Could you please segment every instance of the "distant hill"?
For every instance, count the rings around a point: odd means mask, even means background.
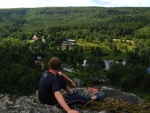
[[[100,34],[108,35],[111,37],[117,37],[128,36],[129,39],[132,35],[133,37],[135,36],[139,38],[145,38],[149,36],[150,36],[150,33],[146,32],[150,27],[150,8],[135,8],[129,7],[119,8],[115,8],[93,7],[46,7],[44,8],[31,8],[9,9],[0,9],[0,38],[5,38],[10,36],[12,37],[19,38],[23,39],[27,37],[31,37],[33,34],[37,34],[39,31],[45,34],[46,35],[50,33],[51,32],[70,31],[72,29],[89,29],[91,32],[96,31],[102,33]],[[141,35],[141,30],[145,31]]]

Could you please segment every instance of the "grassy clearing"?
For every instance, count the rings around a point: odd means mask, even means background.
[[[109,54],[107,56],[103,56],[102,59],[107,59],[105,60],[109,59],[116,60],[120,58],[125,59],[126,59],[126,50],[125,49],[121,49],[120,47],[120,43],[116,43],[114,44],[118,47],[117,48],[121,50],[121,53],[118,55],[117,56],[113,54],[113,50],[109,48],[111,47],[107,46],[103,43],[97,44],[90,42],[82,41],[84,40],[80,39],[77,41],[77,45],[84,47],[85,51],[84,54],[85,58],[92,56],[90,54],[90,48],[92,47],[96,48],[94,47],[99,47],[104,51],[102,52]],[[133,45],[129,45],[128,43],[122,43],[121,46],[125,46],[123,47],[127,46],[127,49],[130,51],[132,51]]]
[[[28,40],[29,43],[33,43],[35,41],[33,40]]]

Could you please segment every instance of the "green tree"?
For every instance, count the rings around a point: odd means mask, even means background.
[[[141,85],[143,91],[150,92],[150,87],[149,89],[150,83],[150,75],[146,74],[144,77],[144,78]]]
[[[118,86],[120,85],[120,81],[123,75],[123,71],[122,64],[112,63],[110,64],[110,68],[107,73],[108,74],[106,74],[110,81],[110,83]]]
[[[132,89],[133,88],[132,85],[133,87],[132,80],[132,79],[130,75],[128,76],[129,75],[124,75],[126,76],[122,77],[120,83],[121,81],[121,88],[126,91],[128,91]]]

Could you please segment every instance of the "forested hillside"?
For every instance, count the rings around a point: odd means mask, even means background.
[[[77,77],[86,81],[85,85],[91,85],[100,78],[104,78],[109,81],[108,83],[121,87],[124,90],[130,90],[137,89],[149,93],[150,91],[150,75],[146,72],[146,68],[149,66],[150,60],[150,8],[127,7],[121,8],[88,7],[46,7],[44,8],[4,9],[0,9],[0,55],[1,59],[0,64],[0,92],[6,92],[21,95],[33,93],[37,89],[40,76],[43,71],[40,66],[35,65],[35,61],[37,60],[37,56],[41,57],[40,62],[44,63],[44,69],[47,69],[47,63],[50,57],[55,56],[59,57],[65,65],[66,62],[75,68],[76,72],[67,74],[71,77]],[[61,47],[62,42],[67,39],[73,39],[77,41],[77,45],[70,49],[66,46],[66,50],[62,50]],[[110,70],[106,72],[104,69],[105,65],[102,59],[111,59],[120,62],[119,64],[111,64]],[[87,60],[88,66],[82,67],[83,60]],[[120,64],[124,59],[128,63],[124,66]],[[32,40],[33,36],[37,36],[39,40]],[[80,64],[77,67],[76,63]]]
[[[40,32],[44,33],[45,36],[55,32],[66,31],[71,35],[70,30],[73,29],[81,30],[86,29],[91,30],[88,32],[92,32],[94,31],[98,32],[103,36],[107,36],[115,38],[125,37],[128,39],[130,39],[134,37],[147,39],[150,35],[149,31],[150,13],[150,8],[110,8],[90,7],[86,7],[82,8],[82,7],[77,8],[69,7],[63,8],[59,7],[61,8],[46,8],[24,9],[1,9],[0,12],[0,29],[1,31],[0,36],[1,38],[5,38],[9,36],[21,38],[22,39],[26,37],[30,37],[34,34],[40,31]],[[73,38],[75,38],[74,34],[72,33]]]

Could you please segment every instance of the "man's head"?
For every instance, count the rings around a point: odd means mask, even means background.
[[[49,65],[50,69],[57,70],[59,70],[61,66],[61,60],[59,58],[53,57],[52,57],[49,62]]]

